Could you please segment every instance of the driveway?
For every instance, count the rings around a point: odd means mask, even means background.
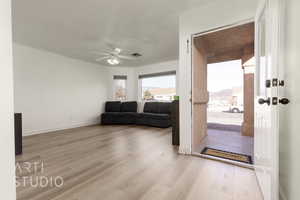
[[[243,121],[243,113],[234,113],[224,112],[208,111],[207,117],[207,121],[208,123],[219,124],[232,125],[236,125],[241,126]]]

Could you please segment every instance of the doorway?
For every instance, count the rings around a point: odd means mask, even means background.
[[[233,154],[233,157],[238,156],[246,156],[248,160],[244,163],[253,164],[253,152],[254,146],[253,142],[254,130],[254,68],[255,64],[254,57],[254,22],[244,24],[198,35],[193,38],[193,60],[192,83],[193,87],[192,91],[193,137],[192,149],[194,154],[211,157],[211,155],[206,153],[207,149],[217,150],[220,154],[216,154],[211,158],[224,160],[232,162],[239,162],[241,161],[231,160],[230,157],[220,157],[215,155],[224,154]]]

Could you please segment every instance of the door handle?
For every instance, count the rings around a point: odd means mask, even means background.
[[[263,99],[263,98],[258,99],[258,103],[261,104],[267,103],[265,104],[270,105],[270,101],[271,103],[270,98],[269,96],[267,99]]]
[[[279,99],[279,103],[283,104],[284,105],[288,104],[290,102],[289,99],[285,98],[281,98],[283,99]]]

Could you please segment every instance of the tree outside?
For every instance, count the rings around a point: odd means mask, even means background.
[[[149,90],[146,90],[144,93],[144,99],[147,100],[152,100],[153,98],[153,96]]]
[[[125,100],[126,98],[126,93],[125,88],[121,86],[117,86],[115,95],[117,99],[121,100]]]

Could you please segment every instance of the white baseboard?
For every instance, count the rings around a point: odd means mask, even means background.
[[[281,186],[279,186],[279,192],[280,200],[287,200],[287,198]]]
[[[62,126],[51,128],[36,130],[29,131],[25,131],[23,132],[23,136],[29,136],[33,135],[46,133],[51,132],[62,130],[81,127],[87,126],[100,124],[100,122],[98,121],[91,121],[89,122],[81,122],[73,123],[69,125]]]

